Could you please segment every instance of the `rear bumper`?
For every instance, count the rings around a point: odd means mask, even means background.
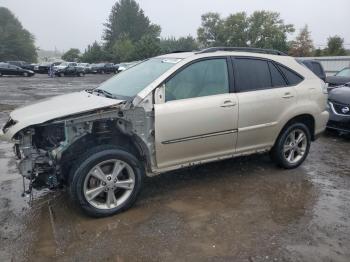
[[[325,130],[327,125],[327,123],[329,119],[329,113],[328,111],[324,111],[318,115],[315,120],[315,132],[314,137],[315,141]]]

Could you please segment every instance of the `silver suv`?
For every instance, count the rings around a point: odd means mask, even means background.
[[[135,201],[141,188],[143,177],[200,164],[249,154],[269,152],[278,165],[284,168],[294,168],[302,164],[308,154],[311,142],[325,129],[328,118],[326,107],[327,94],[324,82],[293,58],[272,50],[225,48],[211,48],[198,52],[176,53],[155,57],[137,64],[112,78],[95,89],[50,98],[13,111],[3,130],[5,138],[14,142],[21,174],[30,181],[30,188],[55,188],[61,185],[68,185],[71,196],[87,214],[97,217],[112,215],[129,208]]]

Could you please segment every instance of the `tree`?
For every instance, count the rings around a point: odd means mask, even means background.
[[[225,46],[246,47],[248,44],[249,23],[248,18],[245,12],[238,12],[240,13],[232,14],[224,20],[224,34],[226,37]]]
[[[215,13],[209,12],[210,13],[203,14],[201,17],[202,23],[201,21],[201,26],[197,31],[197,35],[198,41],[201,45],[203,47],[217,46],[222,45],[223,40],[222,42],[224,28],[223,21],[221,18],[219,13]]]
[[[82,55],[80,59],[82,62],[91,63],[96,63],[108,60],[108,56],[101,46],[95,41],[91,46],[90,44]]]
[[[325,54],[331,56],[339,56],[346,55],[346,50],[345,50],[343,45],[344,41],[344,39],[339,36],[335,35],[337,36],[330,37],[328,38],[327,43],[327,47],[325,50]]]
[[[75,48],[72,48],[70,49],[62,55],[62,59],[66,61],[78,61],[80,57],[80,50]]]
[[[192,51],[198,49],[198,45],[195,39],[191,36],[186,36],[188,37],[181,37],[177,39],[173,37],[171,38],[161,39],[160,42],[161,53],[170,53],[176,51]]]
[[[117,63],[118,62],[125,62],[132,61],[135,57],[135,47],[133,43],[128,37],[129,36],[124,36],[124,37],[116,41],[113,47],[112,48],[112,53],[113,61]]]
[[[282,51],[288,51],[287,38],[287,34],[295,31],[293,25],[289,24],[284,24],[284,21],[280,17],[279,13],[275,12],[265,11],[255,11],[248,19],[249,23],[248,36],[250,46],[258,48],[267,48],[276,49]]]
[[[234,46],[245,47],[247,46],[261,48],[270,48],[284,51],[288,51],[287,34],[295,31],[293,25],[287,24],[281,19],[279,13],[267,11],[256,11],[249,17],[243,12],[232,14],[229,17],[222,19],[218,13],[209,13],[202,15],[202,21],[201,26],[197,31],[197,37],[199,42],[203,47],[216,46]]]
[[[113,6],[108,20],[105,24],[105,28],[103,38],[105,42],[107,48],[113,47],[117,41],[127,36],[133,43],[141,40],[141,38],[145,35],[151,36],[155,38],[159,37],[161,29],[159,25],[152,24],[147,16],[145,16],[144,12],[140,7],[135,0],[120,0]]]
[[[305,27],[301,29],[299,34],[296,38],[296,40],[291,42],[291,47],[288,53],[292,56],[298,57],[302,57],[311,56],[313,53],[314,47],[313,42],[311,38],[311,34],[308,30],[308,26],[306,24]]]
[[[151,35],[144,35],[141,39],[141,40],[136,43],[135,50],[136,59],[140,60],[159,55],[161,50],[160,47],[160,43],[159,39],[155,38]]]
[[[15,60],[23,60],[29,62],[36,62],[37,58],[37,51],[34,42],[34,36],[30,32],[23,28],[22,24],[20,22],[13,14],[9,9],[0,6],[0,61]]]

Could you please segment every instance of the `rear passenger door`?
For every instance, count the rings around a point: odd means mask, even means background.
[[[293,107],[296,102],[296,91],[294,86],[303,79],[296,76],[288,69],[278,64],[271,61],[257,58],[243,57],[237,57],[233,59],[234,70],[235,86],[239,103],[238,137],[237,141],[236,152],[248,152],[267,147],[273,145],[280,129],[280,122],[289,116]]]

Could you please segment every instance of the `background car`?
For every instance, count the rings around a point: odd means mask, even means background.
[[[350,134],[350,83],[348,83],[343,86],[334,89],[329,92],[328,104],[329,106],[328,110],[330,115],[330,118],[326,128]]]
[[[321,79],[324,81],[326,81],[326,75],[323,67],[321,63],[318,61],[310,59],[296,59],[299,63],[305,66],[309,69]]]
[[[10,63],[0,63],[0,76],[7,75],[13,75],[29,77],[34,75],[35,74],[33,71],[25,69],[23,69],[17,66],[9,64]]]
[[[61,64],[61,62],[53,62],[55,63],[48,62],[44,62],[34,67],[34,72],[40,74],[48,74],[49,70],[50,67],[53,66],[57,66]]]
[[[84,71],[85,74],[91,73],[91,65],[88,63],[78,63],[78,67],[81,67]]]
[[[78,65],[77,63],[73,62],[64,62],[57,66],[54,66],[54,69],[55,75],[62,77],[65,76],[83,76],[85,75],[84,68],[79,66]]]
[[[93,64],[91,67],[91,72],[97,74],[102,74],[117,73],[117,71],[115,65],[112,63],[101,63],[97,64]]]
[[[8,64],[14,65],[20,67],[20,68],[29,70],[34,71],[34,65],[32,64],[30,64],[24,61],[7,61]]]
[[[327,84],[328,82],[329,87],[332,87],[341,86],[345,84],[350,82],[350,67],[345,67],[347,68],[344,68],[338,72],[333,76],[328,76],[326,79]]]

